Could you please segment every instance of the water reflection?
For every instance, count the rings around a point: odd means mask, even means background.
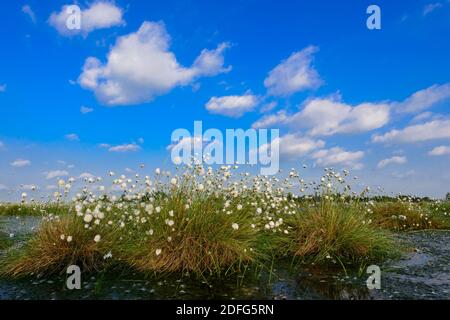
[[[68,290],[65,286],[65,276],[57,276],[49,278],[33,278],[16,281],[0,280],[0,299],[369,299],[368,291],[352,279],[333,275],[326,275],[319,273],[301,272],[282,269],[282,264],[277,270],[282,270],[285,275],[289,272],[289,277],[275,277],[271,283],[267,283],[268,273],[257,277],[251,276],[243,280],[238,278],[214,279],[207,281],[184,276],[156,277],[148,277],[138,274],[121,274],[113,273],[98,275],[84,275],[81,290]]]

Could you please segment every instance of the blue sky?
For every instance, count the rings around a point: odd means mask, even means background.
[[[410,1],[130,1],[77,1],[83,13],[81,30],[65,31],[63,6],[74,4],[67,1],[28,1],[1,2],[0,31],[2,39],[0,54],[0,199],[19,199],[20,190],[36,184],[42,191],[51,189],[58,177],[79,176],[84,173],[103,175],[110,170],[136,169],[141,162],[151,168],[170,165],[170,153],[167,149],[173,129],[181,128],[192,130],[194,120],[202,120],[204,128],[240,128],[263,127],[280,129],[282,166],[288,168],[306,163],[312,168],[306,175],[319,175],[323,167],[350,168],[365,185],[383,186],[388,193],[413,193],[441,197],[450,191],[450,76],[450,0]],[[368,30],[366,7],[376,3],[381,9],[381,30]]]

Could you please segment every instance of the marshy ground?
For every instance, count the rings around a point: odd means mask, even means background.
[[[229,166],[215,171],[195,167],[174,175],[157,173],[155,178],[137,176],[132,179],[122,176],[113,180],[114,193],[107,194],[104,186],[95,185],[102,179],[88,179],[81,191],[70,200],[66,198],[75,180],[59,181],[62,191],[55,193],[55,200],[46,204],[26,201],[27,195],[22,195],[23,204],[4,204],[0,206],[0,299],[449,299],[450,236],[449,203],[409,197],[392,198],[368,195],[368,188],[357,194],[345,180],[349,173],[326,170],[319,183],[305,182],[293,169],[285,179],[250,176],[242,173],[234,181]],[[82,268],[82,285],[80,290],[66,290],[66,268],[74,263]],[[381,269],[381,289],[368,290],[366,267],[376,263]],[[292,187],[302,192],[309,188],[309,194],[293,195]]]
[[[367,274],[356,269],[347,269],[347,274],[339,268],[306,265],[292,268],[289,261],[280,261],[275,265],[271,280],[267,272],[259,277],[249,276],[242,279],[234,276],[226,281],[222,279],[211,279],[207,282],[181,276],[150,277],[137,273],[115,273],[93,274],[82,275],[82,290],[69,290],[65,288],[66,275],[56,276],[31,277],[17,280],[0,279],[0,299],[450,299],[450,231],[431,231],[427,230],[396,234],[399,238],[414,248],[400,259],[388,261],[380,264],[382,275],[381,290],[369,290],[366,286]],[[34,217],[3,217],[2,231],[6,233],[15,233],[14,242],[22,241],[33,232],[41,219]]]

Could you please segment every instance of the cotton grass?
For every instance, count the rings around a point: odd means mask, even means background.
[[[175,173],[156,169],[153,176],[140,172],[132,177],[109,172],[110,187],[100,178],[84,180],[85,186],[77,187],[74,179],[60,184],[62,189],[50,204],[25,203],[21,205],[0,206],[0,214],[26,212],[43,215],[43,220],[36,234],[21,247],[7,250],[6,257],[0,260],[0,274],[9,277],[28,276],[34,274],[62,274],[69,265],[76,264],[84,271],[103,271],[114,266],[149,274],[188,273],[203,277],[243,273],[253,265],[258,269],[269,269],[274,260],[288,257],[310,262],[326,264],[338,260],[342,265],[377,262],[397,254],[397,246],[388,230],[403,230],[414,224],[418,228],[437,226],[429,215],[420,216],[419,211],[406,210],[403,204],[388,205],[371,201],[368,187],[357,193],[348,182],[350,172],[326,169],[318,181],[307,181],[298,170],[292,169],[284,176],[255,176],[238,170],[237,166],[207,167],[196,164],[176,168]],[[394,224],[390,219],[393,214],[400,218]],[[67,197],[71,192],[76,194],[70,201]],[[417,215],[422,220],[413,220]]]

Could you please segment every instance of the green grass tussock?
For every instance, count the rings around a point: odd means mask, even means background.
[[[388,233],[371,224],[368,217],[356,205],[350,205],[331,200],[324,200],[299,212],[289,219],[290,231],[289,235],[286,239],[286,247],[289,252],[300,259],[316,263],[326,263],[336,259],[343,263],[350,264],[371,261],[380,261],[397,254],[395,242]]]
[[[193,192],[193,185],[187,184],[148,204],[142,206],[140,210],[134,210],[135,215],[142,222],[144,218],[146,223],[133,223],[127,222],[132,231],[126,236],[122,246],[123,260],[137,270],[145,273],[154,272],[168,273],[175,272],[189,272],[198,275],[217,275],[236,272],[246,265],[253,263],[259,263],[264,257],[262,246],[264,235],[256,227],[256,220],[254,208],[250,206],[239,206],[238,202],[243,201],[245,196],[237,197],[232,201],[227,199],[221,194]],[[224,213],[224,208],[230,209]],[[159,210],[157,214],[152,210]]]
[[[98,271],[105,267],[108,262],[104,259],[105,253],[109,251],[111,246],[115,239],[113,230],[104,230],[102,240],[98,242],[94,240],[99,230],[87,229],[83,224],[75,215],[61,217],[63,218],[48,220],[42,222],[37,232],[23,247],[9,250],[6,257],[0,263],[0,276],[17,278],[25,276],[43,274],[47,275],[64,273],[67,267],[74,264],[79,266],[85,271]]]

